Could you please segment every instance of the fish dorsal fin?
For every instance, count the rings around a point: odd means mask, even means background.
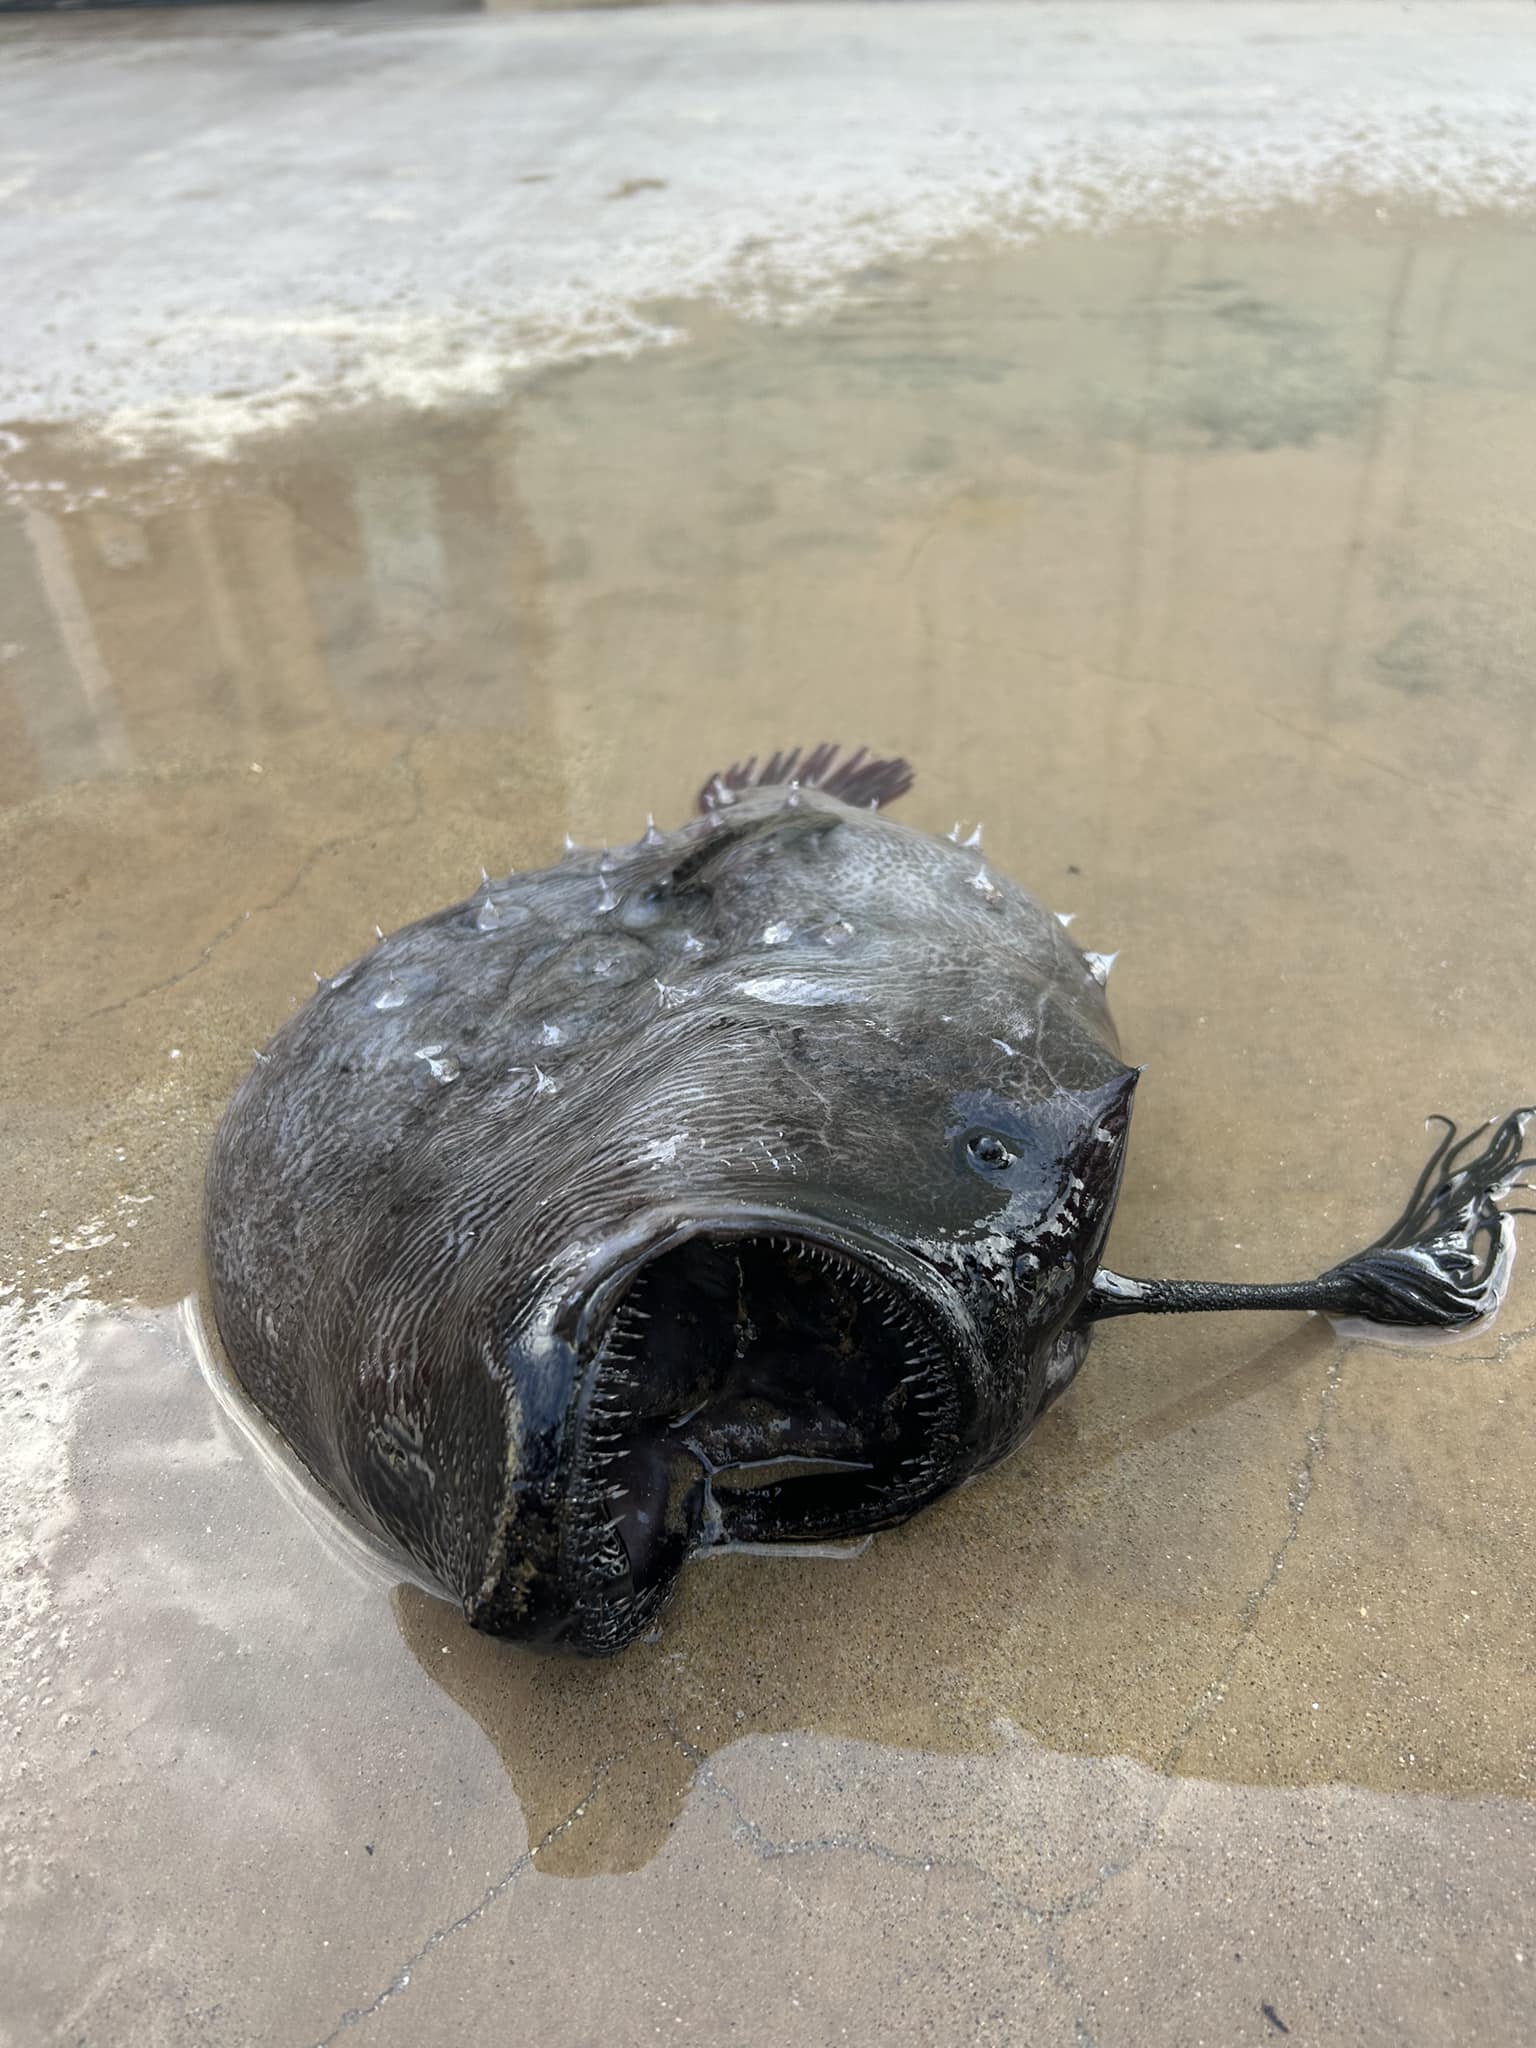
[[[705,815],[729,805],[740,791],[791,784],[819,790],[854,805],[879,807],[898,799],[913,785],[910,765],[901,758],[875,758],[863,747],[847,754],[836,743],[822,743],[812,748],[777,751],[760,763],[755,755],[709,778],[698,794],[697,809]]]

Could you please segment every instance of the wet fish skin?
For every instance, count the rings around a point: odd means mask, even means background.
[[[712,808],[677,829],[503,879],[388,937],[324,985],[275,1037],[232,1101],[213,1147],[205,1214],[209,1291],[228,1357],[252,1397],[342,1504],[406,1551],[491,1632],[595,1650],[618,1649],[653,1624],[687,1555],[715,1541],[837,1538],[898,1521],[1016,1445],[1081,1362],[1090,1328],[1079,1316],[1117,1194],[1136,1075],[1121,1060],[1098,973],[1055,917],[968,847],[922,834],[868,806],[900,780],[893,764],[823,759],[711,796]],[[798,1480],[775,1478],[779,1446],[806,1464]]]

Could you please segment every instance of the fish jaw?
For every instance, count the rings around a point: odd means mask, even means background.
[[[653,1628],[688,1559],[719,1548],[793,1546],[858,1537],[897,1524],[1017,1446],[1079,1365],[1088,1339],[1071,1325],[1107,1228],[1119,1181],[1137,1072],[1121,1068],[1097,1087],[1056,1099],[1038,1160],[1017,1130],[1009,1165],[963,1169],[988,1202],[961,1227],[909,1234],[854,1209],[855,1191],[776,1205],[682,1195],[585,1248],[545,1290],[542,1306],[509,1352],[505,1377],[519,1417],[507,1507],[470,1621],[487,1632],[599,1654],[620,1650]],[[1003,1129],[999,1107],[966,1097],[949,1142],[969,1158],[982,1109]]]
[[[858,1536],[898,1523],[959,1482],[976,1463],[983,1363],[977,1330],[962,1296],[921,1258],[844,1222],[790,1211],[725,1207],[706,1215],[657,1217],[603,1253],[545,1309],[539,1340],[509,1362],[511,1382],[540,1387],[548,1413],[529,1417],[512,1463],[506,1514],[468,1618],[481,1630],[595,1655],[620,1650],[653,1628],[688,1558],[734,1545],[786,1546]],[[558,1417],[549,1399],[563,1385]]]

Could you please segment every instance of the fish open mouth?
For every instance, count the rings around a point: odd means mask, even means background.
[[[662,1248],[634,1267],[590,1345],[576,1420],[563,1560],[575,1607],[575,1640],[585,1649],[619,1648],[648,1626],[688,1556],[720,1546],[792,1544],[854,1536],[900,1521],[953,1480],[964,1419],[956,1331],[931,1292],[884,1260],[804,1232],[702,1230]]]

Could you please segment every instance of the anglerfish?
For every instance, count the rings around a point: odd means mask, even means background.
[[[885,813],[911,780],[905,763],[820,746],[714,776],[687,824],[500,880],[390,936],[321,986],[260,1054],[218,1129],[206,1193],[206,1256],[215,1319],[234,1374],[333,1497],[456,1598],[477,1630],[594,1653],[617,1651],[654,1627],[686,1561],[716,1546],[843,1542],[899,1523],[1015,1449],[1079,1371],[1096,1321],[1134,1313],[1289,1308],[1403,1330],[1470,1328],[1495,1310],[1508,1277],[1526,1108],[1436,1148],[1399,1220],[1370,1246],[1310,1280],[1264,1285],[1128,1279],[1100,1263],[1119,1188],[1138,1070],[1123,1060],[1104,995],[1108,961],[1073,944],[1065,922],[992,867],[972,839],[927,837]]]

